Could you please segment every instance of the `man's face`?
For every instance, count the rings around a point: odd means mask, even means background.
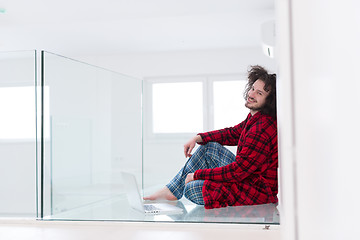
[[[266,101],[266,98],[269,94],[270,93],[264,90],[265,83],[261,80],[259,79],[255,81],[251,89],[249,90],[245,105],[246,107],[250,109],[250,113],[253,115],[260,110],[264,105]]]

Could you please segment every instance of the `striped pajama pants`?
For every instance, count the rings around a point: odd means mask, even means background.
[[[202,190],[204,182],[204,180],[198,180],[192,181],[185,185],[185,179],[188,173],[193,173],[199,169],[203,169],[214,168],[224,166],[229,164],[235,161],[235,155],[229,150],[220,144],[213,142],[208,143],[200,146],[195,152],[188,160],[185,165],[177,174],[166,186],[174,195],[178,199],[182,198],[183,195],[188,199],[193,202],[200,205],[204,205]]]

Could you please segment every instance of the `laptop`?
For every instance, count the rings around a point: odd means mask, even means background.
[[[146,214],[164,214],[168,215],[173,214],[179,214],[183,213],[183,209],[166,203],[148,203],[144,204],[143,200],[140,194],[135,176],[132,174],[124,172],[122,172],[122,176],[124,184],[127,197],[129,203],[132,208]]]

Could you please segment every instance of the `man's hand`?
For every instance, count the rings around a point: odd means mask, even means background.
[[[189,141],[184,145],[184,153],[185,157],[191,157],[192,155],[191,153],[196,144],[197,143],[202,142],[202,139],[200,135],[197,135]]]
[[[190,182],[193,181],[194,181],[194,173],[189,173],[186,177],[185,181],[185,185]]]

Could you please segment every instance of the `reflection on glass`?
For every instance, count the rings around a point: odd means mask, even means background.
[[[221,129],[226,127],[230,127],[234,126],[244,120],[249,112],[247,108],[245,108],[245,101],[243,97],[243,94],[247,81],[215,81],[213,89],[214,89],[214,129]]]
[[[156,83],[152,85],[153,117],[153,133],[181,133],[202,131],[203,127],[203,105],[202,82],[184,82],[182,83]]]

